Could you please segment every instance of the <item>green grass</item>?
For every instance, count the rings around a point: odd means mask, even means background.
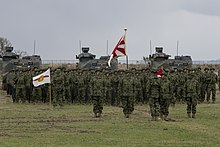
[[[67,105],[62,109],[55,109],[47,105],[18,104],[7,103],[5,104],[0,104],[0,146],[6,147],[17,146],[27,147],[36,146],[46,147],[55,146],[71,146],[95,147],[99,146],[103,147],[108,146],[117,146],[124,147],[133,146],[137,147],[154,146],[177,146],[181,147],[186,146],[209,146],[211,147],[220,146],[220,104],[199,104],[197,108],[198,111],[196,119],[188,119],[186,113],[186,104],[177,104],[175,108],[170,108],[170,117],[176,120],[176,122],[171,122],[159,121],[161,122],[150,121],[150,117],[148,113],[149,109],[148,105],[136,106],[134,112],[130,118],[125,118],[121,108],[109,106],[104,107],[102,118],[93,118],[92,105]]]

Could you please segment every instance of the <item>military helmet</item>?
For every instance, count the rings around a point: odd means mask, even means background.
[[[210,68],[210,71],[215,71],[215,68],[211,67],[213,68]]]
[[[206,67],[204,70],[204,71],[208,71],[210,69]]]

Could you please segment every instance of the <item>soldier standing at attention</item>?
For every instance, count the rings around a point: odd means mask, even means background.
[[[209,77],[210,81],[207,88],[207,101],[209,104],[211,93],[212,95],[212,103],[215,103],[216,97],[216,84],[218,80],[218,78],[216,74],[214,73],[215,69],[213,68],[210,69]]]
[[[75,70],[71,70],[71,74],[70,72],[71,78],[71,97],[72,103],[75,102],[80,102],[78,101],[77,100],[78,91],[77,80],[77,73],[79,73]]]
[[[204,70],[204,82],[202,86],[202,91],[201,96],[204,103],[205,100],[206,95],[207,97],[208,90],[207,89],[209,84],[211,80],[209,74],[209,70],[210,69],[206,68]]]
[[[84,101],[83,99],[84,103],[88,103],[91,102],[91,95],[90,90],[91,92],[90,86],[91,88],[90,83],[91,85],[90,80],[91,82],[90,71],[89,70],[85,70],[83,76],[84,74],[84,78],[85,90],[85,97]]]
[[[116,106],[118,106],[120,104],[119,91],[119,74],[118,76],[119,72],[118,71],[114,71],[111,75],[111,79],[110,77],[111,83],[111,88],[112,86],[111,91],[111,105]]]
[[[7,85],[7,93],[8,95],[12,95],[13,84],[14,84],[13,78],[14,78],[13,74],[14,70],[10,70],[12,71],[8,71],[10,72],[8,73],[6,81]]]
[[[125,71],[126,75],[123,76],[119,84],[120,92],[121,96],[121,100],[122,104],[123,112],[126,118],[129,118],[130,114],[134,111],[134,77],[130,73],[129,71]]]
[[[30,104],[31,97],[32,93],[31,95],[32,91],[32,74],[30,69],[27,69],[26,73],[25,71],[25,92],[26,98]]]
[[[173,92],[171,80],[169,80],[166,73],[163,73],[163,76],[161,84],[161,92],[160,107],[160,115],[161,119],[167,120],[167,118],[169,114],[169,106],[170,104],[173,100]]]
[[[19,69],[19,72],[17,76],[16,85],[16,102],[23,101],[21,102],[25,102],[25,79],[22,69]]]
[[[102,76],[101,75],[99,70],[97,70],[96,69],[95,74],[92,78],[91,83],[91,89],[93,104],[93,111],[95,115],[95,117],[101,117],[102,112],[103,108],[103,102],[105,89],[104,86],[104,81]]]
[[[152,120],[158,121],[159,119],[160,121],[160,116],[159,118],[160,112],[160,104],[159,104],[161,93],[161,79],[156,76],[156,72],[158,71],[153,71],[155,75],[152,79],[151,77],[150,85],[149,94],[150,94],[149,101],[150,110],[152,118]]]
[[[135,80],[134,87],[134,98],[136,103],[140,103],[143,104],[144,103],[143,94],[141,81],[142,79],[140,71],[135,71],[133,74],[133,75],[135,79],[134,82]]]
[[[84,99],[85,101],[85,86],[84,79],[84,75],[82,70],[81,69],[78,73],[77,78],[77,90],[78,88],[77,97],[77,101],[82,104],[86,103],[85,102]]]
[[[104,83],[105,93],[104,91],[105,96],[104,101],[105,99],[105,103],[111,105],[111,75],[110,71],[106,71],[104,77]]]
[[[204,82],[204,76],[203,72],[202,72],[200,67],[198,67],[195,72],[196,72],[198,83],[199,81],[199,92],[200,94],[198,100],[199,103],[201,103],[205,100],[202,98],[202,91],[203,93],[202,89],[203,91],[202,87]]]
[[[32,92],[32,96],[31,99],[32,97],[32,102],[37,103],[41,101],[42,99],[42,90],[41,89],[42,85],[35,87],[33,87]],[[34,77],[40,74],[41,73],[40,69],[34,69],[33,77]]]
[[[197,101],[199,94],[199,84],[197,78],[196,78],[194,73],[193,72],[195,71],[191,71],[188,76],[186,83],[185,82],[184,87],[185,91],[184,94],[187,104],[187,113],[189,118],[195,118],[196,111]],[[192,112],[192,117],[191,115]]]
[[[176,99],[178,102],[182,102],[183,104],[184,100],[184,94],[183,96],[184,90],[184,83],[186,82],[186,78],[185,73],[186,70],[182,71],[184,70],[180,69],[178,70],[177,83],[177,95]]]
[[[17,75],[17,70],[12,70],[11,75],[12,73],[11,77],[12,75],[11,79],[12,77],[11,85],[12,83],[12,92],[11,90],[12,94],[12,99],[14,103],[16,99],[16,83],[17,77],[16,79]]]
[[[55,72],[53,78],[53,88],[52,86],[53,92],[53,106],[55,107],[59,105],[61,107],[63,107],[64,99],[64,79],[63,70],[62,72],[61,68],[57,68],[56,70],[55,68]]]

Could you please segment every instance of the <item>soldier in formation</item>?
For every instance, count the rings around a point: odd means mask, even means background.
[[[64,104],[77,103],[83,104],[92,103],[94,104],[94,113],[98,115],[102,113],[103,105],[122,106],[125,117],[129,117],[134,110],[134,104],[150,103],[149,104],[153,121],[154,120],[159,120],[160,116],[163,119],[167,119],[169,112],[169,105],[175,103],[175,101],[187,103],[187,110],[192,116],[195,112],[195,106],[194,99],[198,100],[201,103],[205,101],[209,102],[211,95],[213,104],[216,100],[216,84],[219,80],[213,69],[206,68],[204,72],[199,68],[192,71],[187,69],[181,70],[164,70],[161,78],[156,77],[157,70],[148,69],[148,68],[140,70],[119,70],[115,71],[101,70],[82,70],[74,69],[56,68],[51,70],[51,92],[53,105],[62,107]],[[7,82],[10,93],[14,102],[45,103],[49,102],[49,86],[48,84],[37,87],[33,87],[32,78],[33,77],[47,70],[35,68],[33,69],[22,69],[12,70],[8,75]],[[195,90],[192,97],[192,91],[188,91],[190,85],[185,83],[193,83],[189,80],[197,80],[196,93]]]
[[[93,111],[95,115],[95,117],[101,117],[102,112],[103,108],[103,103],[105,95],[104,80],[99,70],[96,70],[96,71],[92,77],[91,80],[91,90],[93,105]]]
[[[123,112],[126,118],[129,118],[130,114],[134,111],[134,88],[135,80],[133,75],[128,71],[121,77],[121,78],[119,86],[120,90],[121,103],[122,103]]]
[[[197,79],[196,80],[196,75],[194,74],[194,70],[190,71],[189,72],[188,77],[186,83],[184,85],[184,96],[186,100],[187,104],[187,114],[189,118],[195,118],[197,102],[199,94],[199,83]]]
[[[161,80],[156,74],[156,70],[155,72],[155,76],[150,80],[150,84],[149,95],[150,95],[149,99],[149,103],[150,111],[152,119],[153,120],[157,121],[160,120],[160,107],[161,91]]]

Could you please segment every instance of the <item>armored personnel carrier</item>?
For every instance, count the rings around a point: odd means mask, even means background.
[[[21,58],[16,54],[13,51],[13,47],[6,47],[6,50],[1,57],[2,66],[3,82],[3,89],[5,86],[6,80],[8,72],[14,69],[23,68],[27,68],[40,67],[42,64],[41,57],[39,55],[25,56]]]
[[[96,55],[89,53],[89,47],[82,47],[82,53],[81,53],[77,56],[76,54],[76,59],[79,59],[79,62],[77,66],[78,69],[107,69],[114,70],[118,68],[118,60],[116,59],[112,59],[111,63],[111,67],[108,66],[108,61],[110,57],[111,56],[102,56],[98,59],[95,59]]]
[[[163,53],[163,47],[156,47],[155,49],[156,51],[157,52],[151,55],[149,55],[149,65],[150,67],[155,69],[161,67],[161,66],[165,68],[171,69],[178,68],[176,69],[187,68],[191,68],[192,64],[192,61],[191,56],[175,56],[174,59],[169,59],[171,56],[165,53]]]

